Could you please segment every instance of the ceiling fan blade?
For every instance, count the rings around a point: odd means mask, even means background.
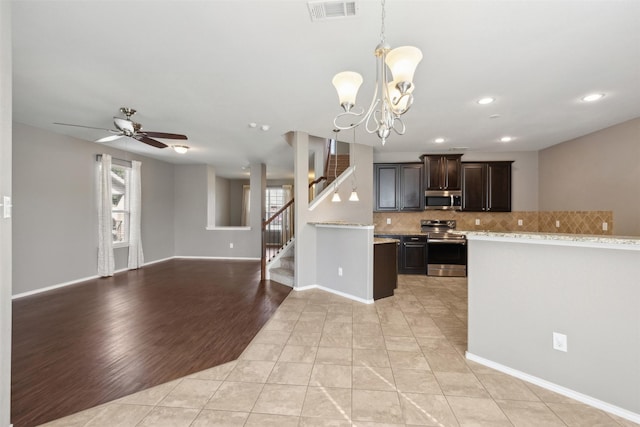
[[[143,130],[142,133],[150,137],[158,138],[171,139],[186,140],[188,139],[186,135],[170,133],[169,133],[146,131]]]
[[[114,133],[119,133],[119,131],[110,129],[94,127],[81,125],[64,123],[54,122],[53,124],[66,126],[70,126],[84,128],[100,130],[108,131]]]
[[[139,141],[155,147],[158,148],[165,148],[169,146],[167,145],[154,139],[150,138],[145,135],[141,134],[138,134],[133,136],[133,138]]]
[[[113,135],[101,138],[95,141],[96,142],[101,143],[106,142],[110,142],[118,139],[123,137],[125,135],[123,134],[119,134],[117,135]]]
[[[116,127],[122,131],[127,131],[134,134],[135,130],[134,125],[132,121],[125,119],[120,118],[118,117],[114,117],[114,123]]]

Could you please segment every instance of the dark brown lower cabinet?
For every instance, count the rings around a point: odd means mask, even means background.
[[[393,242],[381,243],[374,244],[374,265],[373,288],[373,298],[376,300],[394,295],[394,290],[397,286],[397,261],[398,243]]]
[[[397,273],[404,274],[426,274],[427,268],[427,235],[376,235],[376,237],[385,238],[397,239],[400,243],[397,247]]]
[[[427,235],[408,235],[406,236],[402,236],[401,241],[400,259],[399,272],[405,274],[426,274],[427,268]]]

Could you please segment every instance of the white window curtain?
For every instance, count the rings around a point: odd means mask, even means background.
[[[250,185],[243,185],[242,203],[241,222],[241,226],[248,226],[250,209]]]
[[[115,267],[113,248],[112,223],[112,200],[111,177],[111,156],[103,153],[98,168],[98,235],[98,275],[102,277],[113,276]]]
[[[129,197],[129,238],[128,269],[136,269],[141,267],[144,263],[141,234],[141,162],[137,161],[132,161],[128,192]]]

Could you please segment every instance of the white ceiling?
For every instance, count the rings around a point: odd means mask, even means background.
[[[213,1],[13,0],[13,116],[15,121],[90,141],[106,136],[106,132],[54,125],[58,121],[112,129],[112,118],[122,105],[139,110],[134,118],[147,130],[187,134],[191,150],[185,155],[149,147],[127,138],[109,144],[171,162],[211,164],[226,175],[240,174],[243,166],[253,162],[266,162],[269,177],[280,177],[293,172],[292,152],[282,135],[295,129],[320,137],[332,137],[333,117],[341,111],[331,80],[334,74],[347,69],[360,72],[365,79],[357,103],[369,105],[375,77],[374,49],[379,40],[381,7],[377,1],[358,0],[356,17],[312,23],[305,0]],[[422,50],[424,58],[415,75],[414,107],[404,117],[407,129],[405,136],[392,135],[382,148],[377,138],[358,129],[357,142],[373,145],[378,152],[445,152],[456,146],[481,151],[537,150],[640,116],[640,2],[635,0],[557,1],[426,1],[390,0],[386,5],[386,39],[391,46],[414,45]],[[605,92],[605,99],[588,105],[579,99],[590,92]],[[488,94],[497,100],[489,106],[479,106],[475,100]],[[508,144],[497,141],[505,134],[515,138]],[[352,142],[353,132],[344,132],[340,139]],[[439,135],[447,139],[442,145],[432,143]],[[268,131],[259,130],[262,124],[271,125]]]

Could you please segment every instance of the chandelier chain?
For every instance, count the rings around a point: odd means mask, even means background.
[[[381,44],[384,44],[385,40],[385,19],[386,15],[385,8],[385,0],[381,0],[382,9],[381,12],[381,31],[380,35],[381,39]]]

